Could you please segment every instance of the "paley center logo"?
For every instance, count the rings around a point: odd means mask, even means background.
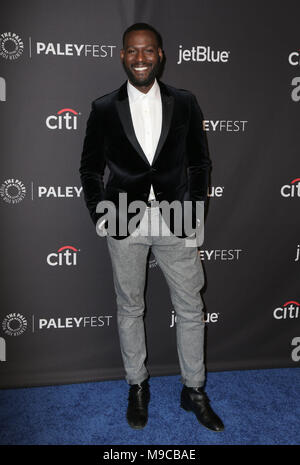
[[[26,194],[26,189],[24,185],[19,179],[12,178],[6,180],[1,184],[0,189],[0,195],[4,201],[11,204],[15,204],[18,203],[23,200]]]
[[[239,260],[240,256],[240,252],[242,252],[242,249],[213,249],[211,250],[201,250],[199,251],[200,257],[202,261],[226,261]]]
[[[9,336],[18,336],[22,334],[26,331],[28,325],[27,320],[23,315],[17,312],[13,312],[8,314],[7,314],[2,322],[2,328],[5,334]]]
[[[204,131],[223,132],[245,132],[246,125],[248,122],[248,120],[203,120],[203,127]]]
[[[90,328],[109,327],[112,315],[98,315],[94,316],[90,316],[68,317],[62,317],[38,318],[38,324],[33,325],[33,333],[37,330],[60,329]]]
[[[190,49],[183,49],[183,45],[179,45],[178,60],[177,64],[181,64],[184,62],[192,61],[201,62],[227,63],[229,61],[229,57],[230,51],[226,51],[212,50],[210,46],[201,46],[203,45],[194,46]]]
[[[58,129],[60,130],[64,129],[71,130],[77,130],[77,121],[78,117],[81,113],[73,109],[69,108],[64,108],[60,110],[55,114],[48,116],[46,119],[46,125],[50,130],[54,130]]]
[[[77,57],[107,58],[113,57],[113,52],[117,45],[97,44],[86,44],[66,43],[62,43],[46,42],[38,41],[34,42],[30,37],[29,42],[30,58],[34,54],[41,56],[41,55],[48,56],[48,55],[52,56]]]
[[[35,189],[32,182],[32,197],[33,199],[34,195],[36,189],[37,198],[79,198],[82,192],[82,185],[81,187],[75,186],[42,186],[40,185]]]
[[[46,260],[48,265],[53,266],[76,266],[77,264],[77,254],[81,250],[69,245],[66,246],[63,246],[58,249],[57,252],[52,252],[48,255]]]
[[[296,178],[289,183],[291,184],[287,184],[282,186],[280,191],[281,195],[282,196],[286,198],[296,197],[300,197],[300,178]]]
[[[22,54],[24,50],[24,44],[20,36],[13,32],[5,32],[0,35],[0,56],[5,59],[11,60],[15,60],[19,58]]]
[[[273,317],[278,320],[285,319],[295,319],[299,318],[299,311],[300,303],[296,301],[291,300],[284,303],[281,307],[277,307],[273,312]]]

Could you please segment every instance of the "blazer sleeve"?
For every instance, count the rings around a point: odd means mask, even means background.
[[[190,111],[189,126],[187,136],[186,148],[188,169],[189,191],[189,197],[192,202],[199,201],[206,201],[208,188],[210,169],[211,171],[211,162],[209,156],[208,142],[206,133],[203,128],[203,114],[194,95],[190,93]]]
[[[97,220],[104,214],[96,213],[97,204],[105,198],[105,192],[103,178],[106,164],[105,157],[105,147],[104,128],[101,123],[101,119],[97,113],[96,107],[94,102],[92,102],[92,108],[87,122],[86,131],[83,147],[79,171],[86,205],[88,209],[93,222],[96,226]]]

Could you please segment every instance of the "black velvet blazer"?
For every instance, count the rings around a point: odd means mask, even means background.
[[[127,91],[127,80],[119,89],[92,101],[92,109],[88,120],[79,170],[86,204],[95,226],[103,214],[96,212],[96,205],[103,200],[111,200],[118,210],[119,192],[127,192],[128,201],[140,200],[147,202],[152,183],[157,201],[192,200],[194,207],[196,201],[202,201],[207,199],[208,182],[211,163],[209,156],[206,133],[203,129],[203,115],[195,97],[191,92],[169,86],[159,81],[162,103],[162,130],[152,164],[150,165],[136,137],[131,116]],[[109,167],[109,176],[105,187],[103,180],[105,165]],[[173,225],[169,224],[170,229],[173,233]],[[128,221],[134,214],[128,214]]]

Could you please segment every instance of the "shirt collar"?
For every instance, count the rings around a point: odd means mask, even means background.
[[[160,89],[157,81],[155,77],[154,85],[151,88],[146,94],[140,91],[129,82],[129,79],[127,82],[127,88],[128,96],[132,101],[136,101],[139,99],[157,99],[160,95]]]

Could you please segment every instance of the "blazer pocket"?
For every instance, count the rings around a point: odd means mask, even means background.
[[[182,188],[187,189],[187,182],[183,182],[183,183],[178,186],[177,186],[175,190],[177,191],[182,189],[184,189]]]
[[[120,192],[125,193],[127,192],[123,189],[117,188],[119,187],[111,186],[107,186],[106,188],[106,192],[112,191],[113,192]]]
[[[184,124],[177,126],[173,129],[171,130],[175,132],[176,131],[178,131],[183,129],[187,126]]]

